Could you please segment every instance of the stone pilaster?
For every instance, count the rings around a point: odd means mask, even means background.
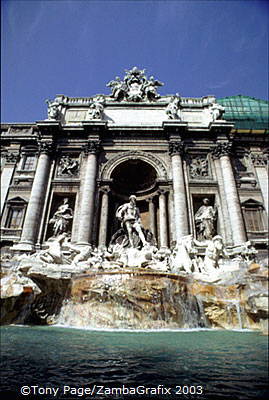
[[[155,205],[152,197],[151,197],[147,199],[147,201],[149,205],[149,228],[152,233],[156,239],[156,228]]]
[[[109,207],[109,192],[110,190],[108,186],[100,188],[100,192],[102,193],[101,206],[100,220],[99,231],[99,235],[98,242],[99,246],[104,246],[106,245],[107,235],[108,213]]]
[[[228,207],[228,211],[233,240],[234,244],[238,244],[246,241],[246,235],[244,223],[238,194],[234,175],[230,159],[231,147],[230,143],[225,142],[217,145],[213,151],[213,158],[219,158],[220,162],[220,167],[222,172],[223,180],[223,187]]]
[[[159,219],[160,243],[160,247],[167,247],[168,243],[168,233],[167,228],[168,224],[167,217],[166,196],[166,191],[161,189],[160,189],[158,193],[159,193]]]
[[[18,152],[14,153],[15,152],[8,152],[1,157],[5,159],[4,164],[4,166],[1,172],[1,215],[3,210],[3,209],[7,196],[9,188],[11,184],[13,175],[19,155]]]
[[[91,240],[92,228],[93,224],[94,208],[95,191],[96,183],[97,161],[97,155],[100,149],[100,141],[89,141],[83,148],[84,153],[87,159],[86,161],[84,182],[83,182],[81,202],[80,211],[80,223],[77,236],[79,244],[88,244]]]
[[[253,164],[255,169],[259,184],[262,194],[264,202],[264,205],[267,212],[268,215],[269,213],[269,209],[268,211],[269,206],[268,201],[268,158],[266,154],[259,153],[253,154],[252,152],[251,156]]]
[[[169,151],[171,156],[172,170],[173,185],[174,199],[174,216],[175,220],[176,240],[178,241],[184,236],[188,234],[188,216],[187,207],[186,192],[184,175],[182,158],[183,150],[183,142],[170,142],[169,147]]]
[[[22,250],[34,250],[38,232],[40,225],[42,212],[44,204],[45,195],[47,187],[50,168],[51,161],[50,158],[52,152],[54,148],[54,145],[52,141],[41,141],[39,144],[39,156],[29,201],[25,217],[20,243],[12,247],[15,249]]]

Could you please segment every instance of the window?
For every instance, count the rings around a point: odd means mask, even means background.
[[[16,228],[20,228],[22,224],[22,223],[24,208],[20,207],[10,207],[8,214],[6,227],[15,229]]]
[[[33,170],[35,166],[36,157],[34,156],[32,156],[28,155],[30,156],[25,156],[22,167],[23,170]]]
[[[266,229],[264,221],[264,209],[263,204],[253,199],[249,199],[242,204],[242,208],[243,210],[246,227],[247,232],[262,232],[266,231]]]
[[[264,226],[262,217],[261,212],[261,210],[257,209],[245,209],[246,220],[247,230],[250,231],[264,231]]]
[[[26,204],[28,204],[21,198],[19,196],[8,201],[7,206],[7,216],[5,226],[6,228],[15,229],[21,228],[23,223],[24,213],[26,208]]]

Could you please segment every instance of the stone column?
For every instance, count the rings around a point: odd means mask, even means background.
[[[159,189],[159,217],[160,237],[160,247],[167,247],[168,243],[167,228],[167,220],[166,201],[166,191],[161,189],[160,191]]]
[[[174,220],[175,222],[174,213],[174,203],[172,187],[170,189],[169,187],[168,202],[168,211],[169,227],[170,231],[169,232],[170,240],[170,244],[176,240],[175,231],[175,225]]]
[[[149,228],[152,233],[156,239],[156,228],[155,211],[155,205],[153,201],[153,199],[152,197],[148,199],[147,200],[149,204]]]
[[[4,166],[1,172],[1,215],[2,213],[7,196],[9,188],[11,184],[12,179],[18,157],[18,153],[8,153],[3,156],[3,159],[5,156]]]
[[[101,207],[100,220],[99,231],[99,235],[98,242],[99,246],[106,246],[107,232],[108,215],[109,205],[109,187],[103,187],[99,190],[102,192]]]
[[[96,184],[97,160],[97,154],[99,150],[100,146],[99,141],[89,141],[83,148],[85,154],[87,158],[85,169],[85,175],[82,190],[81,202],[80,211],[80,223],[77,236],[79,244],[89,244],[91,239],[94,211],[95,190]]]
[[[244,223],[238,194],[235,180],[231,163],[229,155],[231,151],[231,145],[228,143],[219,143],[213,151],[213,156],[220,159],[220,166],[222,171],[223,179],[223,187],[227,202],[228,206],[228,211],[230,219],[231,224],[232,234],[234,244],[238,244],[242,243],[246,241],[246,235]]]
[[[50,155],[53,149],[53,141],[44,141],[40,143],[40,154],[38,160],[36,171],[34,178],[30,197],[25,217],[20,243],[12,247],[15,249],[22,250],[34,250],[34,244],[36,243],[38,230],[40,226],[42,212],[44,204],[46,190],[47,188],[49,174],[51,161],[50,159]]]
[[[228,204],[226,196],[224,189],[224,184],[221,167],[220,162],[220,160],[215,158],[214,161],[215,169],[218,183],[220,199],[221,207],[221,213],[223,216],[223,227],[225,234],[226,244],[228,245],[232,245],[233,241],[232,235],[232,231],[230,218],[228,210]],[[219,211],[217,215],[220,215]]]
[[[264,206],[266,210],[267,214],[269,214],[269,209],[268,211],[269,206],[268,201],[268,173],[267,158],[265,154],[252,154],[251,157],[254,165],[262,195],[264,202]]]
[[[183,143],[179,142],[170,142],[169,147],[169,151],[171,156],[172,168],[173,187],[174,197],[174,214],[175,220],[176,240],[179,241],[183,235],[184,236],[188,234],[188,217],[185,184],[183,167],[182,158],[181,158],[183,151]]]

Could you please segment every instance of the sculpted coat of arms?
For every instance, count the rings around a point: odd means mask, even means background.
[[[125,76],[123,80],[118,77],[111,81],[105,86],[111,87],[111,93],[110,97],[118,101],[123,101],[121,100],[137,102],[144,101],[154,101],[160,98],[160,96],[157,92],[157,88],[160,86],[163,86],[163,83],[157,80],[152,76],[148,79],[145,74],[145,70],[140,70],[136,67],[134,67],[130,70],[125,70]]]

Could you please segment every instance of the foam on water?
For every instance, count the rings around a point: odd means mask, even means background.
[[[59,328],[74,329],[86,331],[111,332],[115,332],[138,333],[150,333],[173,332],[183,333],[192,332],[198,332],[219,331],[223,332],[223,331],[248,332],[255,332],[255,330],[247,329],[228,329],[224,330],[219,328],[184,328],[172,329],[168,328],[152,329],[144,329],[110,328],[100,328],[88,326],[89,327],[81,327],[69,325],[59,324],[54,325],[49,328]]]

